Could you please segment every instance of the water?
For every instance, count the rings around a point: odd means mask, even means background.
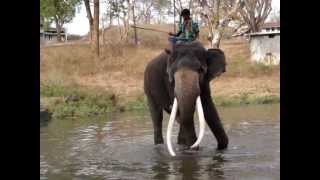
[[[153,131],[150,116],[147,111],[142,111],[123,113],[111,113],[106,116],[86,119],[53,119],[49,123],[40,125],[40,179],[59,180],[98,180],[102,179],[115,180],[141,180],[145,179],[178,180],[218,179],[229,180],[266,180],[280,179],[280,111],[279,104],[265,105],[218,108],[221,117],[230,140],[229,148],[223,152],[216,151],[216,141],[208,127],[204,138],[200,145],[200,151],[191,153],[181,151],[176,143],[177,131],[177,124],[174,125],[173,142],[177,157],[170,157],[165,145],[153,145]],[[166,115],[164,120],[163,131],[165,135],[168,116]]]

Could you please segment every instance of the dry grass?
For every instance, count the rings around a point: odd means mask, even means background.
[[[124,44],[117,41],[117,28],[106,30],[105,44],[101,46],[101,58],[95,58],[91,52],[88,44],[84,43],[76,43],[71,45],[41,48],[41,62],[40,69],[42,82],[54,83],[64,85],[78,85],[102,89],[115,94],[124,103],[128,101],[143,97],[143,75],[145,66],[151,59],[159,54],[168,44],[166,35],[161,33],[139,30],[138,34],[140,38],[140,45],[136,47],[130,43]],[[248,44],[245,40],[230,39],[222,41],[221,48],[225,52],[227,59],[227,72],[211,83],[213,91],[217,96],[239,96],[243,94],[248,94],[253,96],[274,95],[279,95],[280,88],[279,81],[279,66],[270,67],[262,65],[253,64],[248,60],[250,59]],[[173,27],[169,25],[167,26],[151,26],[155,28],[168,31]],[[200,36],[204,37],[202,29]]]

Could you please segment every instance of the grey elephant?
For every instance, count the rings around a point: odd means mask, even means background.
[[[226,64],[224,52],[219,49],[207,49],[199,42],[191,42],[193,43],[175,44],[172,48],[167,49],[147,64],[144,75],[144,91],[146,95],[151,116],[153,122],[154,134],[154,144],[163,144],[162,124],[163,118],[163,110],[175,117],[170,116],[170,118],[176,119],[180,125],[178,137],[178,144],[195,147],[197,139],[193,119],[196,105],[199,101],[204,118],[208,126],[216,138],[219,150],[227,148],[228,144],[228,138],[219,117],[218,113],[212,100],[209,83],[213,79],[226,71]],[[203,135],[204,125],[200,123],[200,131]],[[167,137],[168,142],[171,137]],[[199,110],[197,114],[202,113]]]

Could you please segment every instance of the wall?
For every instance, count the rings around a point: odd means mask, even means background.
[[[49,38],[49,35],[45,35],[45,36],[42,34],[40,34],[40,45],[43,45],[52,43],[56,43],[58,42],[57,40],[57,36],[55,35],[51,35]],[[65,35],[63,34],[61,35],[62,41],[62,42],[65,41]]]
[[[269,36],[268,35],[258,36],[252,36],[250,39],[250,43],[251,59],[252,61],[266,64],[271,65],[278,65],[280,62],[280,34],[276,34],[273,38],[269,38]]]

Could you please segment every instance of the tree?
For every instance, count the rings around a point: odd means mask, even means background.
[[[92,38],[93,34],[93,19],[90,7],[90,1],[88,0],[84,0],[84,4],[86,9],[87,17],[89,22],[90,32],[89,31],[90,37],[90,41],[91,41],[93,37]]]
[[[248,25],[250,33],[251,32],[256,32],[260,31],[260,28],[263,24],[270,13],[272,9],[271,4],[272,0],[242,0],[241,3],[242,8],[239,11],[244,22]]]
[[[92,48],[95,54],[95,55],[99,57],[100,53],[99,48],[99,6],[100,8],[99,4],[99,0],[94,0],[94,10],[93,27],[93,34],[92,32],[93,37]]]
[[[100,4],[99,0],[93,0],[93,7],[94,13],[92,17],[91,7],[90,5],[91,1],[89,0],[83,0],[86,10],[87,16],[89,23],[90,28],[90,32],[89,32],[91,44],[91,48],[95,55],[99,57],[100,53],[99,42],[99,10]]]
[[[129,32],[130,27],[129,26],[130,19],[132,12],[133,2],[132,4],[130,0],[109,0],[110,11],[112,11],[109,13],[112,13],[112,16],[117,18],[118,28],[120,36],[120,41],[126,41],[128,40]]]
[[[181,0],[175,0],[175,10],[176,14],[180,15],[180,13],[181,13],[183,9],[183,5]]]
[[[152,16],[152,9],[154,5],[154,0],[136,0],[135,5],[137,6],[135,6],[137,10],[135,13],[137,17],[136,20],[136,21],[140,21],[144,23],[145,24],[150,24]]]
[[[158,19],[159,17],[158,22],[160,23],[162,22],[163,14],[167,13],[169,10],[171,3],[169,0],[154,0],[154,8],[158,14]]]
[[[272,11],[274,12],[270,13],[269,17],[270,15],[270,21],[275,22],[281,23],[280,22],[280,10],[276,11]]]
[[[80,0],[67,0],[69,1],[61,0],[40,0],[40,14],[45,20],[45,22],[55,22],[56,27],[57,31],[57,39],[60,43],[61,39],[61,31],[63,27],[64,24],[70,22],[73,18],[75,15],[76,7],[80,4]]]
[[[133,20],[134,26],[136,26],[136,22],[135,7],[135,0],[133,0],[132,13]],[[135,27],[134,29],[134,33],[135,45],[139,44],[138,43],[137,31]]]
[[[225,27],[227,27],[231,21],[234,21],[239,20],[238,13],[239,8],[240,10],[240,0],[198,0],[198,4],[202,9],[201,16],[204,20],[208,28],[209,36],[208,34],[208,39],[212,48],[219,48],[220,42],[225,29]]]

